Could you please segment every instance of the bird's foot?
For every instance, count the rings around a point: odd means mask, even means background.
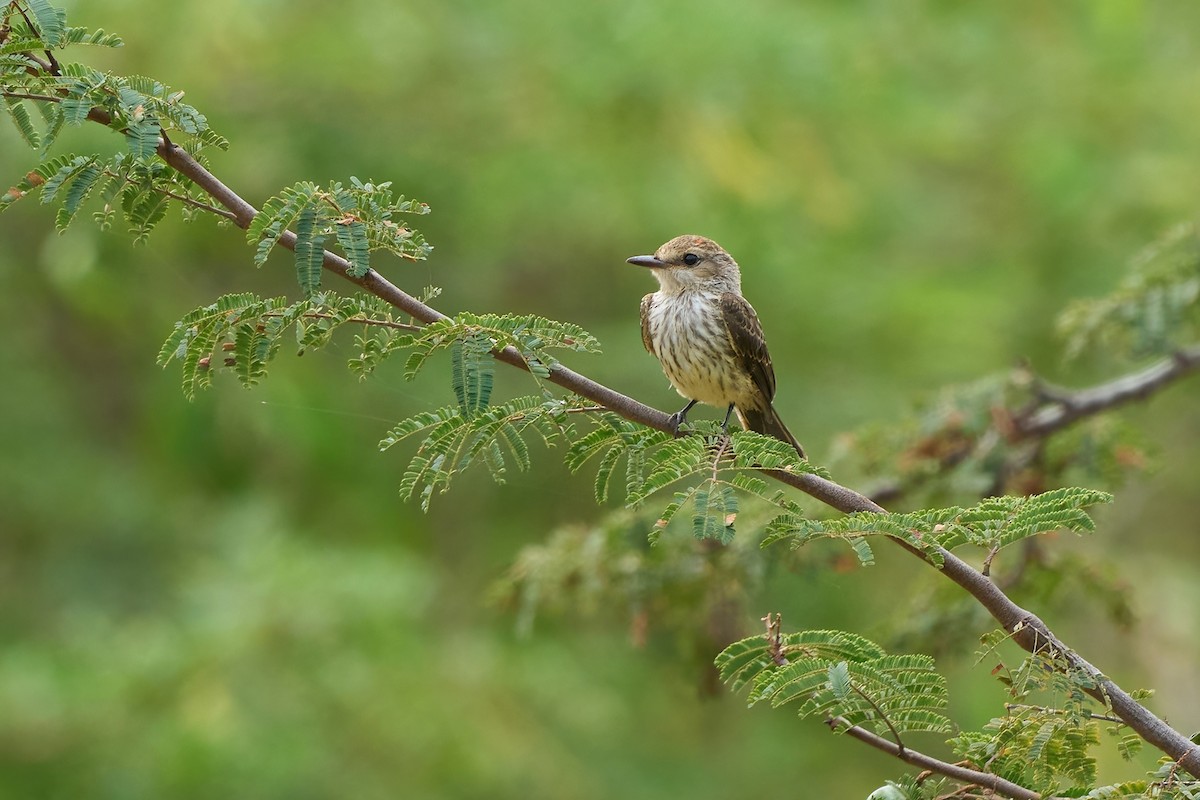
[[[734,409],[734,405],[730,404],[721,426],[722,433],[727,438],[729,438],[729,422]]]
[[[670,425],[672,434],[676,437],[680,437],[680,428],[686,421],[686,414],[682,412],[677,412],[669,416],[668,423]]]
[[[684,408],[670,416],[668,420],[672,430],[673,436],[680,437],[680,428],[686,421],[687,413],[696,405],[697,401],[692,399]]]

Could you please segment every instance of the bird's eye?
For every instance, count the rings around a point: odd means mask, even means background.
[[[694,253],[687,253],[683,258],[683,263],[689,266],[694,266],[700,261],[700,257]]]

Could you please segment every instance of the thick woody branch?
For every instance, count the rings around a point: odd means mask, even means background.
[[[1050,652],[1065,658],[1072,668],[1091,676],[1098,687],[1091,693],[1145,739],[1175,760],[1190,773],[1200,777],[1200,748],[1137,702],[1132,697],[1059,640],[1037,616],[1017,605],[992,581],[957,556],[943,549],[939,551],[941,572],[970,594],[1029,652]],[[673,432],[670,415],[652,408],[560,365],[550,372],[550,381],[631,420],[665,432]],[[327,251],[324,257],[324,267],[426,324],[446,318],[442,313],[412,297],[371,269],[361,277],[351,276],[349,262]],[[257,212],[182,149],[164,141],[158,151],[164,160],[196,183],[233,214],[236,224],[245,229]],[[844,513],[886,511],[860,493],[819,476],[775,471],[769,475]],[[497,359],[526,370],[525,361],[514,348],[497,352]],[[892,540],[915,556],[929,562],[929,558],[919,550],[897,540]],[[295,248],[295,236],[289,232],[279,239],[284,248]]]
[[[969,784],[976,785],[1000,795],[1018,800],[1041,800],[1042,795],[991,773],[982,772],[940,760],[920,752],[899,745],[864,728],[852,724],[842,717],[832,717],[825,721],[832,730],[841,732],[914,766]]]

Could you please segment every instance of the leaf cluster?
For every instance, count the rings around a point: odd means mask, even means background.
[[[733,638],[743,635],[741,594],[736,588],[761,581],[767,565],[759,556],[754,540],[745,536],[722,548],[684,536],[664,537],[651,545],[645,534],[645,514],[623,508],[592,524],[573,524],[554,531],[545,541],[525,546],[491,591],[492,601],[513,612],[518,633],[529,634],[539,616],[560,614],[572,619],[593,616],[627,627],[631,642],[641,647],[656,637],[665,637],[674,650],[684,640],[700,655],[703,667],[710,665],[712,655],[729,641],[703,642],[713,626],[697,622],[732,615]]]
[[[267,364],[278,354],[284,337],[290,330],[298,353],[326,345],[338,329],[348,324],[364,327],[371,332],[357,336],[360,353],[350,360],[350,369],[364,378],[379,364],[380,339],[389,341],[412,325],[398,319],[393,308],[380,300],[362,295],[347,297],[325,292],[290,303],[286,297],[262,298],[250,293],[226,294],[213,303],[193,310],[178,321],[160,349],[157,362],[164,367],[173,362],[181,364],[183,393],[192,400],[197,391],[210,387],[214,371],[223,368],[232,371],[244,386],[253,388],[266,374]]]
[[[141,159],[152,158],[165,131],[176,132],[192,142],[197,151],[207,145],[225,149],[229,142],[211,130],[204,115],[182,100],[184,92],[173,90],[155,79],[139,76],[118,76],[92,69],[83,64],[59,59],[65,50],[75,45],[122,46],[122,39],[105,31],[65,26],[65,12],[42,0],[16,0],[5,5],[0,30],[7,32],[0,44],[0,81],[8,110],[21,136],[32,148],[47,152],[65,125],[79,125],[90,118],[102,122],[123,135],[130,156]],[[43,119],[42,131],[37,130],[26,104],[35,104]],[[49,62],[40,61],[35,54],[43,53]]]
[[[949,732],[953,726],[942,711],[948,705],[945,679],[935,670],[932,658],[918,654],[890,654],[863,636],[842,631],[817,630],[743,639],[728,646],[715,660],[722,679],[736,691],[749,685],[749,703],[767,702],[773,707],[794,704],[800,717],[816,716],[824,720],[841,719],[844,725],[856,725],[895,739],[907,732]]]
[[[123,43],[115,35],[65,25],[65,13],[42,0],[20,0],[4,5],[0,41],[0,90],[5,108],[25,143],[39,152],[40,163],[0,197],[0,211],[33,192],[40,192],[41,203],[59,203],[55,226],[61,231],[67,228],[85,202],[96,196],[103,202],[93,218],[106,229],[120,210],[136,242],[143,242],[174,202],[181,204],[187,219],[202,211],[229,216],[209,204],[205,195],[188,179],[155,157],[160,143],[170,134],[176,143],[197,158],[206,147],[227,148],[227,141],[211,129],[204,115],[182,100],[183,94],[149,77],[117,76],[60,58],[68,47],[85,44],[115,47]],[[65,126],[78,126],[89,120],[104,123],[124,137],[126,150],[109,156],[68,154],[51,158],[48,153]],[[41,116],[35,124],[30,106]]]
[[[653,495],[679,481],[699,477],[704,480],[678,491],[660,514],[650,535],[653,542],[683,508],[691,507],[691,531],[697,539],[715,539],[725,545],[733,539],[739,507],[738,493],[753,495],[787,516],[801,516],[800,505],[789,499],[782,490],[770,491],[765,481],[745,473],[754,470],[828,475],[823,469],[801,458],[789,444],[751,431],[736,431],[727,435],[716,426],[701,422],[693,434],[673,439],[663,432],[649,431],[611,414],[602,414],[597,427],[571,444],[565,463],[575,472],[592,458],[600,457],[594,489],[598,503],[607,499],[615,469],[623,459],[625,467],[625,505],[638,508]]]
[[[562,401],[526,396],[480,410],[461,405],[418,414],[397,424],[380,443],[380,450],[386,450],[403,440],[419,434],[424,435],[401,480],[400,495],[406,500],[419,495],[422,508],[428,510],[435,488],[443,493],[448,490],[452,478],[477,461],[482,460],[497,483],[503,483],[507,463],[511,460],[522,472],[532,465],[525,434],[531,432],[537,433],[547,447],[570,435],[563,417],[564,405]]]
[[[336,242],[351,267],[351,277],[363,277],[370,268],[370,252],[380,249],[409,260],[424,260],[433,249],[419,232],[393,218],[403,214],[423,215],[430,212],[427,204],[392,194],[390,182],[372,183],[351,176],[349,187],[337,181],[324,188],[307,181],[298,183],[269,198],[247,228],[247,239],[256,249],[254,260],[256,267],[264,264],[272,250],[289,231],[295,231],[294,256],[297,279],[304,292],[310,296],[320,289],[326,244]]]
[[[1059,329],[1066,339],[1068,359],[1092,349],[1133,358],[1168,355],[1200,337],[1200,236],[1194,223],[1184,223],[1174,227],[1135,257],[1126,276],[1116,291],[1104,297],[1075,301],[1059,317]]]
[[[865,565],[873,561],[866,537],[882,535],[898,539],[920,550],[937,563],[939,549],[950,550],[969,544],[994,552],[1023,539],[1059,530],[1094,531],[1094,522],[1084,509],[1102,503],[1111,502],[1113,496],[1105,492],[1075,487],[1064,487],[1036,495],[991,497],[970,508],[953,507],[906,513],[858,513],[828,520],[781,518],[771,524],[764,546],[784,541],[795,548],[822,537],[848,541]]]
[[[1127,797],[1172,796],[1148,792],[1150,787],[1144,780],[1095,789],[1096,763],[1091,751],[1101,742],[1100,735],[1104,731],[1116,742],[1117,750],[1126,761],[1139,754],[1144,741],[1111,714],[1111,710],[1088,694],[1098,687],[1093,676],[1072,666],[1061,653],[1042,651],[1025,657],[1014,669],[1000,662],[991,670],[1009,695],[1005,716],[994,718],[979,731],[964,731],[950,741],[957,755],[1012,781],[1042,793],[1073,797]],[[982,638],[981,660],[990,658],[1010,635],[997,629]],[[1133,694],[1141,701],[1153,693],[1142,690]]]

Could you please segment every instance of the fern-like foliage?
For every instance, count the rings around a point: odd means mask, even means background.
[[[201,192],[191,181],[163,162],[133,158],[127,153],[118,153],[109,157],[76,155],[64,155],[43,161],[0,197],[0,211],[34,191],[40,191],[41,203],[48,204],[57,202],[56,226],[61,233],[71,224],[84,204],[93,197],[98,197],[103,203],[92,218],[103,229],[110,227],[118,211],[122,214],[136,244],[143,243],[174,203],[181,206],[186,220],[204,212],[224,214],[206,203]]]
[[[567,413],[582,406],[582,400],[563,401],[547,397],[521,397],[498,406],[490,406],[494,377],[493,351],[511,346],[520,352],[534,377],[546,376],[558,362],[550,350],[565,349],[580,352],[597,352],[600,343],[581,327],[532,315],[478,315],[465,312],[390,338],[370,351],[375,358],[398,349],[411,351],[405,365],[405,376],[412,379],[436,352],[447,348],[451,353],[451,386],[459,405],[416,415],[397,424],[379,445],[384,450],[407,438],[423,433],[423,438],[402,479],[400,493],[406,499],[419,495],[422,508],[428,509],[435,490],[445,493],[453,477],[482,459],[496,481],[503,482],[508,462],[525,471],[531,464],[525,433],[535,431],[546,445],[571,437],[574,428],[566,420]]]
[[[576,472],[593,457],[599,456],[599,465],[594,483],[594,492],[597,502],[602,503],[608,499],[614,474],[620,462],[624,459],[626,495],[631,495],[635,487],[641,485],[645,476],[646,453],[651,448],[663,445],[672,440],[669,434],[640,426],[609,412],[596,415],[597,427],[571,444],[566,456],[566,463],[571,472]]]
[[[1002,660],[991,669],[1010,699],[1006,715],[991,720],[981,731],[964,731],[950,741],[958,755],[976,764],[987,764],[994,773],[1047,795],[1096,798],[1188,796],[1185,788],[1176,795],[1159,783],[1136,781],[1095,788],[1096,764],[1092,751],[1100,742],[1102,731],[1112,737],[1121,756],[1130,761],[1140,750],[1143,741],[1125,725],[1111,715],[1111,709],[1088,694],[1097,688],[1094,676],[1073,666],[1061,653],[1044,651],[1026,657],[1015,667],[1009,668]],[[981,660],[992,659],[1011,634],[998,629],[982,637]],[[1154,694],[1144,689],[1132,693],[1137,700],[1144,700]]]
[[[419,232],[393,218],[403,214],[422,215],[430,212],[427,204],[393,195],[390,182],[374,183],[351,177],[349,186],[336,182],[327,187],[320,187],[310,182],[301,182],[268,199],[247,230],[248,241],[256,246],[255,265],[261,266],[279,241],[290,228],[296,235],[294,253],[297,278],[302,289],[308,294],[315,294],[319,289],[326,242],[336,241],[340,250],[352,266],[351,276],[362,277],[370,268],[369,253],[375,250],[383,250],[410,260],[424,260],[432,249]]]
[[[722,679],[736,691],[749,684],[749,703],[768,702],[772,707],[793,704],[801,717],[838,718],[892,738],[908,732],[949,732],[952,724],[942,712],[948,702],[944,678],[935,671],[932,657],[916,654],[888,654],[878,645],[856,634],[839,631],[818,630],[744,639],[728,646],[715,660]]]
[[[396,425],[380,443],[380,449],[385,450],[410,437],[423,433],[421,442],[401,480],[400,493],[405,500],[419,496],[422,509],[428,510],[435,490],[442,493],[448,490],[452,478],[477,461],[484,460],[497,483],[503,483],[507,463],[514,463],[522,472],[530,467],[531,461],[525,434],[532,431],[548,446],[570,435],[563,417],[563,402],[535,397],[520,397],[502,404],[468,412],[463,406],[449,407],[413,416]]]
[[[55,71],[46,71],[30,56],[39,51],[58,53],[73,45],[88,44],[114,47],[122,44],[120,38],[105,32],[40,24],[43,20],[62,19],[61,8],[51,14],[31,15],[35,26],[31,30],[15,7],[34,4],[26,0],[5,7],[5,23],[11,26],[10,37],[0,50],[0,76],[8,110],[24,140],[32,147],[47,152],[64,125],[79,125],[90,118],[104,122],[124,136],[128,155],[140,159],[152,158],[165,131],[194,153],[209,145],[225,150],[229,142],[211,129],[204,115],[182,100],[184,94],[150,78],[139,76],[116,76],[64,59]],[[42,131],[35,130],[25,103],[36,105],[42,118]]]
[[[1099,742],[1098,727],[1093,723],[1078,724],[1065,716],[1037,711],[1026,711],[994,719],[987,724],[982,731],[962,733],[952,741],[957,753],[975,763],[988,763],[993,771],[1008,779],[1044,792],[1057,792],[1061,778],[1069,781],[1068,786],[1088,787],[1095,782],[1095,761],[1088,751]]]
[[[411,380],[439,348],[451,351],[451,388],[459,404],[454,407],[422,413],[398,423],[381,443],[381,450],[420,433],[424,436],[401,481],[401,493],[406,499],[418,495],[427,510],[435,489],[445,492],[452,477],[479,460],[487,464],[495,480],[502,482],[508,463],[526,471],[531,464],[525,433],[535,430],[547,444],[569,436],[567,414],[581,406],[582,400],[565,401],[546,397],[522,397],[494,407],[490,403],[494,377],[493,349],[512,345],[546,373],[555,362],[549,348],[595,351],[599,343],[580,327],[535,316],[465,315],[420,327],[397,317],[395,309],[377,298],[366,296],[345,297],[329,292],[318,292],[296,302],[244,293],[227,295],[182,317],[164,342],[157,358],[163,367],[173,362],[181,364],[183,390],[188,399],[211,384],[214,371],[231,370],[245,387],[252,387],[265,376],[268,363],[277,355],[289,330],[299,353],[326,345],[338,330],[348,325],[366,329],[354,337],[360,351],[349,359],[349,368],[361,378],[370,375],[391,353],[410,351],[404,374]]]
[[[820,538],[847,540],[861,559],[871,552],[865,537],[883,535],[898,539],[920,549],[937,562],[938,547],[950,550],[969,544],[995,551],[1023,539],[1058,530],[1081,532],[1094,530],[1094,522],[1084,509],[1098,504],[1111,502],[1113,495],[1091,489],[1066,487],[1026,497],[1007,496],[988,498],[968,509],[954,507],[906,513],[857,513],[834,519],[820,520],[780,516],[771,525],[762,546],[785,542],[794,548]]]
[[[248,389],[265,377],[267,364],[277,355],[286,335],[292,330],[292,340],[299,353],[326,345],[337,330],[347,325],[365,328],[370,332],[355,337],[362,351],[350,359],[350,369],[361,377],[369,375],[383,359],[391,341],[413,326],[397,318],[394,308],[376,298],[361,295],[350,297],[325,292],[291,303],[285,297],[261,298],[251,293],[226,294],[213,303],[194,310],[178,321],[160,349],[158,361],[163,367],[175,361],[182,366],[182,384],[185,395],[191,400],[197,391],[211,385],[213,372],[223,368],[231,370]]]
[[[382,450],[416,434],[425,434],[401,481],[400,494],[406,499],[419,495],[422,508],[428,509],[435,489],[445,493],[453,477],[481,459],[500,483],[510,461],[523,471],[529,468],[530,458],[524,434],[533,429],[547,445],[573,432],[564,415],[580,401],[560,401],[547,397],[522,397],[496,407],[490,406],[494,377],[493,351],[509,347],[519,350],[534,377],[546,376],[558,362],[550,352],[553,348],[592,353],[600,348],[597,340],[580,327],[532,315],[463,314],[440,320],[411,332],[395,336],[370,351],[375,358],[397,349],[411,351],[405,365],[405,376],[411,380],[437,350],[448,349],[451,353],[451,387],[459,404],[455,407],[416,415],[396,425],[380,445]]]
[[[1102,348],[1107,353],[1116,352],[1132,357],[1167,355],[1182,345],[1194,342],[1200,334],[1200,236],[1194,223],[1185,223],[1172,228],[1158,241],[1148,247],[1133,260],[1128,274],[1116,291],[1104,298],[1076,301],[1059,318],[1060,331],[1066,336],[1068,357],[1076,356],[1088,348]]]
[[[4,4],[0,28],[6,35],[0,39],[0,94],[4,99],[3,107],[26,143],[40,152],[40,163],[0,197],[0,211],[33,192],[39,192],[42,203],[59,203],[55,226],[62,232],[90,198],[99,198],[103,205],[93,216],[102,227],[108,227],[119,210],[136,242],[143,242],[173,204],[182,208],[186,219],[207,212],[224,217],[192,182],[155,157],[158,146],[167,136],[197,157],[206,146],[227,147],[227,141],[210,128],[204,115],[181,99],[184,94],[148,77],[111,75],[66,59],[66,49],[76,45],[121,46],[120,38],[102,31],[66,26],[65,12],[42,0],[21,0]],[[53,157],[48,153],[64,126],[80,125],[89,119],[105,123],[124,137],[125,150],[108,156],[71,154]],[[47,68],[40,53],[54,59]]]
[[[578,352],[599,352],[599,341],[579,326],[534,315],[477,314],[462,312],[454,317],[440,320],[423,327],[420,332],[402,341],[399,345],[412,351],[406,364],[406,375],[412,377],[422,368],[429,357],[439,350],[449,348],[469,338],[475,339],[479,346],[487,344],[486,352],[511,346],[519,351],[535,377],[545,378],[558,363],[551,351],[557,349]]]
[[[704,480],[676,493],[660,515],[650,533],[652,542],[686,506],[691,508],[691,531],[696,538],[717,540],[726,544],[734,537],[734,526],[739,510],[738,493],[754,495],[789,516],[799,517],[803,511],[781,491],[769,491],[765,481],[743,474],[749,470],[766,470],[827,475],[823,469],[800,458],[790,444],[750,431],[737,431],[727,436],[714,424],[699,423],[694,434],[674,439],[660,432],[651,432],[606,413],[598,427],[573,443],[567,454],[567,466],[575,472],[596,455],[601,457],[595,484],[596,499],[601,503],[608,497],[612,476],[621,459],[625,458],[626,506],[639,507],[655,494],[676,482],[699,477]]]

